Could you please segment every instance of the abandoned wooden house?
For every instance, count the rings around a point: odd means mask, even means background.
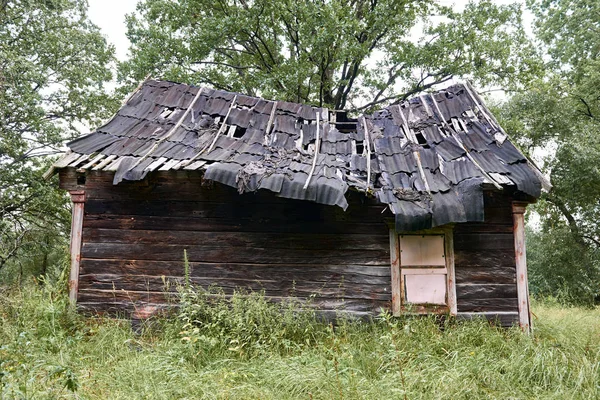
[[[139,319],[165,306],[169,293],[164,282],[183,279],[185,249],[189,258],[192,281],[199,286],[219,285],[227,294],[238,288],[263,292],[269,299],[311,299],[310,304],[324,313],[344,312],[359,316],[376,315],[383,309],[393,313],[446,313],[460,317],[482,316],[529,328],[530,318],[524,239],[524,212],[527,204],[535,201],[546,181],[534,165],[516,149],[470,84],[459,84],[432,94],[425,94],[355,119],[340,111],[254,97],[164,81],[149,80],[140,85],[108,123],[92,133],[69,143],[70,151],[55,163],[48,175],[59,172],[61,188],[69,191],[74,204],[71,240],[71,297],[82,310],[130,312]]]

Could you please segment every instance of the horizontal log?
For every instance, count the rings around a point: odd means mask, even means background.
[[[78,183],[78,175],[81,175],[76,172],[74,168],[67,168],[59,170],[59,188],[66,190],[84,190],[85,186]]]
[[[343,280],[326,282],[303,280],[299,281],[289,280],[261,280],[222,278],[190,277],[191,282],[196,286],[206,288],[214,286],[229,292],[238,289],[257,292],[263,291],[270,296],[286,296],[309,297],[313,295],[331,298],[343,298],[387,300],[391,298],[389,293],[391,289],[389,284],[381,283],[375,285],[349,282]],[[169,291],[174,292],[185,283],[182,277],[163,277],[128,275],[92,274],[80,276],[80,289],[89,289],[143,292],[156,292]]]
[[[264,204],[282,205],[291,204],[302,208],[304,204],[313,204],[305,207],[336,208],[332,206],[327,206],[301,200],[288,199],[281,197],[277,197],[275,193],[267,190],[260,190],[256,192],[239,194],[236,189],[224,185],[216,184],[212,187],[205,187],[199,182],[191,182],[183,179],[175,182],[144,185],[121,184],[114,186],[110,183],[103,186],[98,186],[88,180],[85,187],[89,199],[111,201],[133,201],[157,199],[185,201],[212,202],[236,202],[249,205]],[[354,192],[348,191],[346,196],[350,209],[364,207],[370,207],[379,208],[380,212],[385,209],[385,205],[372,198],[361,195],[357,196]]]
[[[100,315],[128,319],[145,319],[159,315],[171,314],[177,310],[176,305],[163,303],[149,303],[141,301],[136,302],[126,301],[77,301],[77,310],[82,313],[90,315]]]
[[[461,267],[455,268],[456,283],[460,284],[477,283],[495,283],[516,284],[516,270],[514,266],[505,267],[493,266],[484,268],[479,267],[471,268]]]
[[[485,208],[484,213],[484,224],[502,224],[506,225],[512,221],[512,209],[496,209],[490,210],[492,209]]]
[[[484,203],[486,207],[502,207],[507,205],[505,204],[510,203],[512,198],[511,194],[504,191],[499,192],[492,190],[490,191],[484,191]]]
[[[180,197],[174,200],[166,199],[160,196],[152,196],[148,195],[139,200],[108,201],[103,199],[87,198],[85,206],[86,212],[90,214],[166,216],[176,217],[213,218],[233,219],[246,218],[256,219],[265,218],[276,221],[302,220],[315,221],[331,221],[377,222],[384,223],[384,215],[380,206],[349,207],[345,212],[340,208],[336,209],[332,206],[325,206],[312,202],[305,201],[300,204],[291,201],[282,203],[263,203],[243,202],[240,196],[217,202],[209,201],[187,201]]]
[[[295,301],[304,304],[308,307],[315,308],[326,308],[362,310],[379,310],[381,307],[388,308],[391,301],[391,298],[358,298],[334,296],[319,292],[311,296],[300,296],[292,294],[288,295],[264,291],[265,298],[270,301]],[[131,291],[117,290],[80,289],[78,296],[78,304],[85,303],[91,303],[104,304],[117,303],[121,304],[126,303],[145,303],[170,305],[176,305],[178,301],[177,293],[168,292]],[[222,289],[226,297],[233,295],[233,290],[229,289]]]
[[[212,283],[218,286],[229,287],[257,287],[252,290],[273,289],[289,289],[294,287],[303,288],[319,287],[336,288],[362,288],[366,291],[377,293],[384,293],[389,291],[389,277],[377,277],[356,275],[332,274],[324,274],[320,273],[313,276],[307,273],[302,275],[298,274],[291,275],[284,272],[276,271],[269,277],[254,278],[253,276],[244,276],[243,271],[233,274],[219,275],[214,270],[207,273],[195,271],[190,277],[191,281],[202,286],[208,286]],[[81,274],[80,278],[81,284],[103,284],[105,289],[113,288],[129,290],[145,290],[158,291],[162,290],[167,286],[183,286],[184,276],[154,275],[127,275],[100,273]]]
[[[512,234],[498,233],[454,233],[454,245],[455,251],[468,250],[474,251],[487,250],[508,250],[514,252],[514,238]]]
[[[495,322],[504,327],[510,327],[514,325],[518,325],[518,312],[459,312],[456,319],[461,320],[486,319],[491,322]]]
[[[454,235],[480,233],[504,233],[512,235],[513,233],[513,227],[512,223],[494,223],[496,224],[481,222],[474,222],[470,223],[464,223],[456,224],[453,229]]]
[[[484,192],[484,219],[485,223],[490,223],[494,224],[499,223],[512,223],[512,208],[511,204],[512,200],[511,196],[504,193]]]
[[[493,268],[500,268],[509,267],[516,268],[515,257],[514,251],[510,250],[482,250],[475,251],[459,250],[454,253],[455,259],[455,263],[456,269],[468,267]]]
[[[340,250],[335,248],[326,250],[305,250],[291,251],[287,249],[253,248],[215,248],[208,244],[204,246],[196,245],[183,246],[185,245],[157,244],[150,246],[142,244],[104,243],[83,242],[81,254],[82,258],[97,259],[125,259],[171,261],[182,261],[186,249],[189,261],[200,262],[213,262],[220,263],[227,262],[250,263],[288,262],[295,264],[334,265],[358,264],[363,265],[389,265],[389,250]]]
[[[371,312],[377,315],[383,310],[389,309],[391,302],[368,299],[333,299],[314,297],[309,298],[289,297],[266,297],[265,295],[264,299],[275,304],[280,304],[287,308],[291,304],[295,305],[297,310],[350,310],[360,312]],[[132,311],[143,308],[151,308],[157,311],[177,310],[179,306],[176,297],[172,297],[172,303],[150,303],[143,301],[132,302],[128,300],[126,301],[79,301],[77,304],[78,308],[108,311],[120,311],[127,310]],[[220,295],[219,298],[230,300],[233,295]],[[214,296],[208,295],[209,299]],[[238,296],[245,296],[238,293]]]
[[[456,284],[456,290],[458,302],[459,303],[464,299],[479,299],[502,298],[517,298],[517,291],[516,284]]]
[[[132,319],[132,324],[137,320],[144,320],[156,315],[173,313],[176,309],[174,306],[169,307],[159,304],[145,303],[141,302],[136,304],[123,302],[102,303],[88,302],[82,302],[78,304],[78,310],[83,313],[91,315],[98,315],[113,316],[119,318]],[[351,307],[343,307],[335,309],[328,309],[320,308],[313,310],[316,320],[328,323],[335,323],[340,318],[363,319],[369,320],[380,314],[382,309],[386,309],[390,306],[382,306],[372,307],[368,306],[355,310]],[[303,308],[295,311],[298,312],[305,312],[309,310]]]
[[[141,302],[163,304],[167,304],[175,302],[177,297],[175,293],[160,291],[156,292],[144,291],[108,290],[104,290],[79,288],[77,302],[128,302],[132,303],[137,302]]]
[[[343,278],[352,282],[385,281],[390,280],[390,266],[342,265],[321,265],[274,263],[267,264],[231,263],[204,263],[190,262],[190,275],[198,277],[220,277],[258,279],[309,279],[317,281],[326,281]],[[184,261],[121,260],[101,259],[82,259],[80,271],[81,274],[96,274],[130,275],[171,276],[180,277],[184,275]]]
[[[266,247],[276,249],[300,249],[323,250],[332,248],[351,250],[355,249],[388,251],[388,235],[372,235],[348,233],[344,234],[303,233],[227,232],[196,232],[172,230],[137,230],[93,228],[88,228],[83,229],[83,240],[88,242],[103,243],[132,243],[155,244],[202,245],[225,248],[248,247]]]
[[[516,297],[514,298],[499,298],[477,299],[461,299],[458,303],[458,312],[490,312],[495,311],[514,312],[518,312],[518,301]]]
[[[271,219],[249,218],[229,219],[178,217],[127,215],[95,215],[85,214],[83,228],[92,228],[147,230],[169,230],[215,232],[256,232],[277,233],[281,232],[308,233],[330,233],[343,234],[347,233],[377,235],[389,235],[389,229],[386,224],[379,222],[372,223],[366,222],[354,222],[348,221],[327,223],[323,221],[313,221],[301,220],[282,223],[273,223]]]
[[[86,176],[86,189],[92,194],[96,191],[103,194],[117,193],[135,196],[140,192],[148,192],[166,195],[182,193],[199,196],[206,199],[210,198],[214,200],[222,199],[226,196],[246,197],[246,200],[256,199],[261,202],[271,201],[276,202],[287,202],[291,201],[302,202],[298,200],[290,200],[279,197],[273,192],[266,190],[260,190],[256,192],[239,195],[237,189],[215,182],[204,180],[200,172],[176,171],[162,171],[150,173],[143,181],[123,181],[117,185],[113,185],[114,172],[87,171]],[[369,205],[382,205],[373,197],[367,197],[362,193],[354,191],[348,191],[346,195],[349,204],[357,203]],[[61,178],[65,180],[69,179],[76,180],[77,174],[74,169],[61,170]]]

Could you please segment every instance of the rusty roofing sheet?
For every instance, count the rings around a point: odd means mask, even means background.
[[[346,207],[345,194],[349,188],[373,193],[396,214],[396,227],[401,230],[423,229],[446,223],[483,220],[482,183],[491,179],[497,185],[515,185],[518,190],[534,197],[540,196],[542,182],[521,152],[508,140],[503,140],[504,135],[487,109],[479,106],[473,96],[473,89],[461,84],[452,86],[433,94],[425,94],[368,115],[357,116],[355,128],[346,113],[340,113],[340,125],[335,122],[336,113],[308,105],[262,99],[245,95],[157,80],[147,80],[109,122],[92,133],[68,143],[72,153],[56,163],[56,168],[84,166],[88,169],[116,171],[114,181],[143,179],[149,171],[174,169],[205,170],[204,177],[237,188],[240,192],[270,190],[285,198],[301,199]]]

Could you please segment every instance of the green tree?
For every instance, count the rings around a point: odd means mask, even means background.
[[[35,262],[38,266],[37,272],[43,272],[53,248],[64,243],[69,221],[68,208],[64,192],[58,190],[56,182],[47,183],[40,177],[50,162],[47,156],[61,151],[64,140],[78,136],[85,127],[97,124],[116,105],[103,86],[111,77],[110,67],[114,60],[113,50],[86,16],[87,2],[80,0],[0,0],[0,271],[8,265],[24,267]]]
[[[600,170],[600,25],[600,2],[591,0],[532,0],[527,3],[536,17],[535,32],[548,57],[546,78],[538,82],[533,89],[513,97],[503,110],[505,125],[529,152],[544,155],[545,170],[550,174],[553,188],[536,207],[542,218],[540,232],[531,236],[531,263],[533,289],[544,295],[559,295],[565,301],[590,304],[600,297]]]
[[[148,73],[177,81],[210,85],[216,88],[290,101],[309,103],[340,109],[369,109],[381,103],[392,103],[455,77],[469,77],[482,85],[500,85],[505,88],[514,88],[529,81],[540,72],[540,63],[523,30],[519,5],[499,6],[488,0],[469,2],[461,13],[439,5],[436,0],[254,0],[142,0],[138,6],[138,14],[128,15],[128,36],[132,44],[131,59],[120,66],[120,79],[130,87],[140,81]]]

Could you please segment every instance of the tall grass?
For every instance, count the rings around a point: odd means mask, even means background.
[[[559,399],[600,399],[600,310],[564,308],[548,303],[535,303],[535,333],[533,337],[524,335],[517,329],[500,329],[482,321],[441,323],[432,318],[397,319],[384,316],[372,323],[343,321],[335,327],[319,321],[309,312],[298,314],[291,311],[295,305],[272,305],[256,294],[234,296],[230,304],[218,293],[199,293],[183,290],[179,315],[146,325],[139,334],[133,332],[128,321],[122,320],[84,317],[69,310],[64,294],[50,286],[31,285],[6,289],[0,295],[0,399],[49,399],[63,398],[116,399],[254,399],[523,399],[536,398]]]

